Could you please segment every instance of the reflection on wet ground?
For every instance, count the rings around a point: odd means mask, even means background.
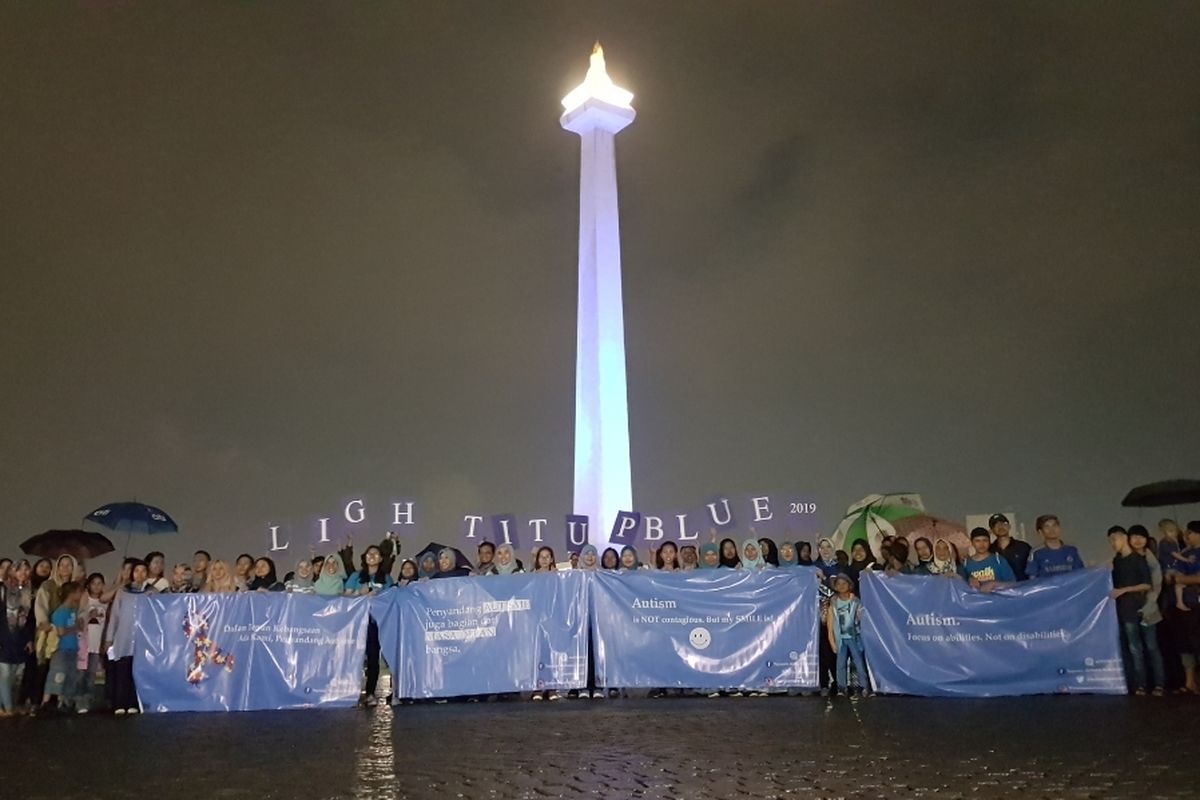
[[[1200,797],[1200,772],[1194,744],[1200,701],[1144,698],[1036,697],[979,701],[878,698],[856,701],[774,697],[423,705],[346,710],[0,720],[0,797],[9,798],[233,798],[535,798],[558,797],[669,798],[1011,798]]]

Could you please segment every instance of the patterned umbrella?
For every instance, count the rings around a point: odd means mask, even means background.
[[[920,495],[913,493],[870,494],[848,508],[845,516],[831,537],[835,548],[849,551],[855,541],[860,540],[867,542],[872,551],[877,553],[882,537],[895,534],[894,522],[923,514],[925,510]]]

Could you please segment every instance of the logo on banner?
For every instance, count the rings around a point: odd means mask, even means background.
[[[189,684],[197,685],[207,677],[203,668],[206,663],[224,667],[227,672],[233,672],[235,665],[234,657],[220,649],[208,636],[209,622],[204,614],[188,612],[183,621],[183,630],[186,639],[193,643],[193,655],[187,667],[186,680]]]

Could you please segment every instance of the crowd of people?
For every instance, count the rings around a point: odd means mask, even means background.
[[[198,549],[190,563],[176,563],[168,574],[162,552],[126,559],[114,580],[87,569],[71,555],[30,560],[0,560],[0,718],[22,713],[85,713],[104,708],[120,716],[139,712],[133,677],[133,601],[144,593],[292,592],[332,597],[372,594],[417,581],[526,572],[512,545],[481,542],[473,564],[457,548],[428,549],[397,564],[400,543],[390,532],[380,544],[367,547],[356,562],[351,542],[337,552],[301,560],[281,578],[273,559],[241,554],[230,564]],[[1013,537],[1008,517],[996,513],[987,527],[972,529],[967,553],[945,538],[885,536],[878,542],[879,556],[863,538],[854,540],[849,552],[836,549],[832,540],[788,541],[777,543],[769,538],[723,539],[698,546],[663,540],[644,563],[636,546],[599,550],[588,544],[560,563],[549,545],[534,550],[528,570],[542,572],[570,569],[625,571],[648,569],[667,571],[815,567],[821,579],[820,693],[870,694],[862,639],[859,587],[864,571],[964,580],[971,588],[988,594],[1013,583],[1046,578],[1085,567],[1077,549],[1063,541],[1059,518],[1049,514],[1036,518],[1039,548]],[[1171,519],[1159,522],[1157,540],[1141,525],[1111,527],[1113,590],[1127,680],[1134,695],[1197,694],[1196,660],[1200,653],[1200,519],[1182,529]],[[368,624],[363,704],[374,706],[381,662],[378,631],[373,621]],[[597,687],[590,667],[588,688],[571,694],[603,698],[618,692]],[[557,692],[535,692],[533,699],[558,700]]]

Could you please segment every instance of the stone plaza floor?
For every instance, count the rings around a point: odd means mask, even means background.
[[[1200,798],[1200,699],[1189,698],[1055,697],[955,700],[877,697],[855,701],[806,697],[748,697],[427,704],[391,708],[245,713],[0,719],[0,798],[104,798],[209,800],[215,798],[682,798]]]

